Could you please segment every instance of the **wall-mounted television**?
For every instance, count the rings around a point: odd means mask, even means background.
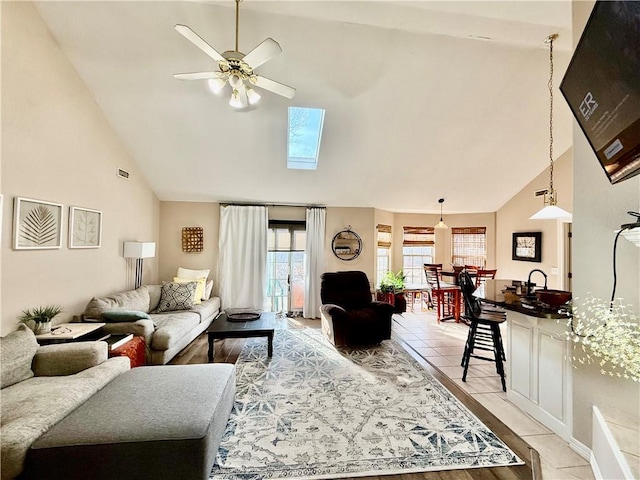
[[[609,179],[614,184],[640,174],[640,1],[608,1],[598,0],[595,5],[560,86],[561,91]]]

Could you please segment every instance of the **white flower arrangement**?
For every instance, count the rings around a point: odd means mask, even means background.
[[[573,363],[586,364],[598,363],[601,368],[599,373],[613,377],[629,379],[635,382],[640,382],[640,318],[632,313],[629,305],[624,305],[621,299],[612,302],[589,296],[577,306],[574,299],[572,310],[573,318],[569,322],[570,328],[566,335],[568,339],[581,348],[583,355],[572,357]]]

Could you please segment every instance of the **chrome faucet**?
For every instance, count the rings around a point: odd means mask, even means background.
[[[534,272],[540,272],[544,277],[544,288],[546,291],[547,287],[547,275],[540,269],[534,269],[532,270],[531,270],[528,276],[527,285],[526,295],[529,296],[533,293],[532,292],[531,277]]]

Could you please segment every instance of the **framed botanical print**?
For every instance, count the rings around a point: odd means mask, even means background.
[[[17,250],[50,249],[61,248],[62,244],[63,205],[59,204],[15,196],[14,203],[14,237],[13,248]]]
[[[69,249],[92,248],[99,248],[101,245],[102,221],[102,212],[97,210],[71,206],[69,216]]]
[[[542,232],[514,232],[512,242],[512,260],[535,262],[541,262],[541,242]]]

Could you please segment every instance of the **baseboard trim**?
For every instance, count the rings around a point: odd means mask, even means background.
[[[583,458],[588,461],[589,461],[593,458],[593,454],[591,449],[575,438],[571,436],[569,443],[570,448],[580,455]]]

